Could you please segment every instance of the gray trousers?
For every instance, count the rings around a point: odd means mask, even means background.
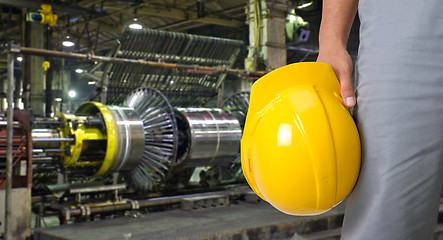
[[[356,186],[348,199],[342,233],[342,240],[426,240],[431,239],[436,223],[443,180],[443,21],[443,1],[439,0],[418,1],[414,0],[360,0],[359,13],[361,22],[359,55],[357,63],[357,106],[355,110],[359,130],[362,142],[362,169]]]

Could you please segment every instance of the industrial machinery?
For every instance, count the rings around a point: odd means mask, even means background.
[[[106,56],[74,54],[41,49],[15,48],[8,56],[12,60],[17,53],[42,56],[59,57],[97,61],[93,68],[84,74],[98,83],[94,93],[73,113],[60,113],[47,118],[34,117],[30,110],[21,110],[14,114],[14,138],[2,136],[11,133],[10,124],[6,124],[7,115],[0,113],[0,203],[3,203],[2,188],[5,182],[13,182],[13,186],[25,188],[20,196],[14,198],[27,200],[4,209],[16,209],[20,206],[29,206],[37,218],[59,215],[61,225],[72,220],[86,220],[122,212],[181,201],[178,196],[227,189],[227,184],[245,183],[242,173],[239,159],[240,141],[249,99],[249,93],[236,94],[222,104],[225,80],[236,80],[250,74],[245,71],[232,68],[243,46],[242,41],[159,31],[148,29],[133,31],[127,29],[119,46]],[[198,197],[186,203],[187,208],[192,209],[194,204],[203,206],[226,205],[230,194],[222,199],[217,196],[203,199]],[[188,108],[192,106],[206,106],[217,97],[218,108]],[[13,143],[13,181],[9,181],[11,169],[10,139]],[[47,97],[46,116],[50,115],[51,97]],[[26,215],[22,219],[30,219],[30,210],[26,209]],[[12,199],[7,186],[5,199]],[[36,228],[45,220],[36,219]],[[40,115],[36,103],[32,108]],[[0,228],[3,220],[0,208]],[[44,10],[42,20],[49,14]],[[30,223],[22,224],[29,230]],[[100,72],[104,73],[101,78],[96,77]],[[11,92],[7,100],[14,99]],[[12,80],[14,71],[9,71]],[[146,87],[133,90],[141,85]],[[50,86],[45,92],[51,93]],[[237,76],[228,76],[228,72]],[[173,108],[179,104],[182,108]],[[8,154],[4,150],[8,145]],[[162,197],[169,199],[154,199]]]
[[[12,143],[13,164],[14,170],[12,173],[12,188],[23,188],[30,187],[32,182],[31,175],[31,151],[32,147],[29,121],[27,112],[23,110],[14,110],[13,134]],[[6,151],[7,137],[6,131],[7,123],[5,119],[0,117],[0,169],[5,168],[6,157],[7,153]],[[5,181],[6,171],[0,171],[0,189],[5,189]]]
[[[242,41],[223,38],[211,37],[164,31],[147,28],[135,31],[127,28],[120,39],[121,43],[115,57],[136,60],[143,59],[156,62],[166,62],[176,66],[183,65],[197,65],[203,67],[232,68],[244,44]],[[211,71],[199,71],[195,69],[181,70],[177,68],[154,68],[141,65],[113,64],[109,71],[109,80],[106,84],[104,81],[102,85],[107,87],[106,102],[112,104],[122,104],[127,96],[137,87],[142,86],[158,89],[166,96],[171,104],[184,107],[193,106],[204,106],[208,100],[216,95],[227,76],[223,73]],[[149,44],[146,44],[146,39],[149,39]]]
[[[79,174],[86,176],[99,176],[111,172],[128,170],[137,165],[139,160],[138,156],[142,153],[143,142],[142,125],[141,120],[137,118],[133,110],[125,107],[110,107],[97,102],[86,102],[80,106],[75,114],[62,114],[52,119],[36,119],[32,132],[33,144],[33,160],[41,162],[46,161],[50,161],[59,163],[61,167],[73,169]]]
[[[49,216],[58,216],[61,224],[77,221],[90,220],[129,211],[179,203],[191,209],[195,206],[219,206],[228,204],[227,197],[198,197],[183,204],[181,199],[186,195],[228,189],[238,183],[245,186],[239,158],[241,136],[249,100],[249,93],[245,92],[233,95],[222,104],[223,84],[227,77],[226,69],[231,69],[243,45],[241,41],[144,29],[139,31],[126,31],[118,48],[109,54],[116,58],[99,58],[107,63],[102,70],[107,73],[97,83],[97,93],[101,95],[94,94],[73,113],[61,113],[49,118],[32,118],[32,114],[22,110],[26,118],[15,120],[14,137],[20,133],[27,136],[20,141],[14,140],[14,154],[13,172],[27,185],[25,202],[15,204],[31,206],[36,218],[36,228]],[[6,168],[2,164],[6,162],[1,156],[7,155],[0,140],[0,196]],[[192,106],[205,106],[218,95],[217,108],[188,108]],[[45,55],[49,52],[38,50],[29,54]],[[98,64],[89,73],[89,78],[102,65]],[[165,66],[160,68],[146,63],[147,61]],[[3,213],[0,208],[0,227]],[[0,132],[7,127],[0,124]],[[234,71],[240,77],[245,73]],[[7,118],[0,114],[0,121]],[[175,104],[186,108],[174,108]],[[30,219],[30,213],[22,218]],[[104,101],[108,105],[93,101]],[[148,37],[151,44],[145,44]],[[146,87],[134,90],[138,86]],[[22,148],[19,153],[16,147]]]
[[[17,109],[13,111],[13,121],[10,126],[6,120],[6,116],[0,116],[0,206],[0,237],[4,231],[7,225],[5,219],[8,214],[8,210],[4,206],[8,198],[16,199],[8,205],[9,212],[18,212],[8,226],[16,230],[18,239],[23,239],[30,234],[30,229],[27,227],[30,223],[31,196],[32,174],[32,166],[31,162],[32,150],[31,134],[29,122],[29,115],[27,111]],[[8,143],[11,143],[11,152],[12,157],[10,163],[10,170],[7,172]],[[12,127],[12,137],[8,136],[7,127]],[[10,184],[6,183],[6,179],[11,179]]]
[[[43,217],[51,215],[58,215],[61,224],[69,223],[73,218],[77,221],[92,219],[130,210],[134,210],[168,204],[180,204],[184,198],[177,195],[228,189],[228,185],[245,183],[241,168],[239,155],[242,130],[249,103],[249,92],[238,93],[227,99],[221,108],[174,108],[160,91],[152,88],[138,88],[127,96],[122,106],[110,106],[95,102],[85,102],[73,113],[63,113],[50,118],[32,118],[30,113],[24,110],[14,110],[13,136],[12,192],[20,201],[14,203],[13,209],[26,209],[19,221],[24,222],[30,219],[31,205],[36,217],[36,227],[40,227]],[[4,193],[6,169],[4,165],[6,153],[6,115],[0,115],[0,199]],[[192,200],[187,199],[185,205],[189,208],[228,205],[228,197],[200,196]],[[29,222],[23,225],[23,234],[29,234]],[[4,213],[0,208],[0,223]]]
[[[242,131],[241,127],[244,123],[249,97],[248,93],[237,94],[226,101],[225,107],[226,111],[220,109],[198,108],[173,108],[166,97],[158,90],[150,88],[139,88],[131,93],[126,99],[123,106],[107,106],[97,102],[86,102],[81,105],[74,114],[61,114],[50,119],[35,119],[32,130],[33,156],[33,162],[37,164],[55,165],[59,168],[68,169],[72,176],[101,176],[119,171],[134,190],[148,191],[169,179],[173,179],[179,172],[198,167],[219,166],[230,166],[238,156]]]

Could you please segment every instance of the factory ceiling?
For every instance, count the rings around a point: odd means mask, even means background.
[[[80,1],[70,0],[48,1],[14,0],[0,0],[0,42],[13,40],[19,43],[22,42],[25,25],[23,21],[27,12],[36,12],[40,7],[41,3],[47,3],[52,5],[53,11],[57,13],[59,17],[57,25],[53,27],[54,38],[60,37],[64,34],[69,34],[80,43],[77,51],[88,51],[91,47],[97,50],[111,48],[113,41],[117,40],[125,28],[136,18],[143,26],[148,28],[182,32],[209,25],[222,27],[247,29],[245,21],[245,8],[247,0],[154,0],[137,1],[121,0],[84,0]]]
[[[26,47],[26,34],[30,35],[29,24],[25,20],[28,13],[38,11],[42,3],[50,4],[53,10],[58,16],[57,24],[47,32],[51,33],[45,35],[45,42],[51,42],[44,47],[55,50],[62,50],[61,42],[68,35],[77,43],[72,51],[82,53],[93,53],[97,55],[105,55],[116,46],[124,31],[136,18],[143,27],[147,28],[229,38],[243,41],[247,43],[249,31],[246,21],[246,7],[249,0],[44,0],[0,0],[0,45],[12,41]],[[321,12],[321,0],[315,0],[312,7],[296,12],[297,15],[301,15],[305,20],[312,22],[311,28],[318,28]],[[6,69],[6,57],[0,54],[0,70]],[[299,4],[304,0],[289,0],[289,4]],[[297,55],[296,59],[302,58]],[[312,38],[316,38],[315,33]],[[303,55],[305,53],[295,53]]]

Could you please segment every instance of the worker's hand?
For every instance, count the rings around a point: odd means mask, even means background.
[[[341,96],[345,104],[348,108],[355,106],[356,102],[356,98],[354,92],[352,82],[352,75],[353,67],[352,60],[349,54],[346,49],[339,49],[332,47],[320,47],[320,51],[317,60],[319,62],[327,63],[331,65],[340,83],[341,87]]]

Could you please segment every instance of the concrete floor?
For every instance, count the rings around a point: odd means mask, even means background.
[[[329,212],[315,217],[299,217],[291,216],[281,213],[265,202],[261,201],[257,203],[243,202],[224,207],[201,210],[187,211],[179,209],[142,215],[136,218],[125,217],[109,220],[105,220],[38,229],[34,232],[36,239],[47,240],[63,239],[67,240],[74,239],[91,239],[96,240],[109,239],[174,239],[179,240],[198,239],[202,240],[219,239],[281,239],[291,239],[296,233],[303,235],[325,230],[338,228],[341,224],[344,208],[341,204]]]
[[[150,239],[154,240],[161,239],[187,240],[191,239],[204,240],[251,240],[262,239],[285,240],[335,240],[340,238],[340,227],[343,219],[344,203],[338,206],[325,214],[313,217],[299,217],[291,216],[281,213],[265,202],[241,202],[224,207],[201,210],[187,211],[178,209],[142,215],[136,218],[132,217],[124,217],[113,219],[36,229],[34,238],[44,240],[57,240],[62,239],[66,240],[77,239],[107,240],[116,239]],[[443,240],[443,202],[441,203],[439,219],[433,240]]]

